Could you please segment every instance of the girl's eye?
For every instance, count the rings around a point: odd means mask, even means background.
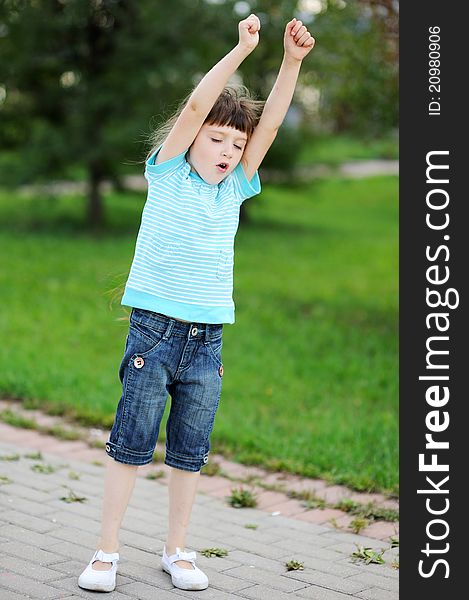
[[[212,141],[216,142],[220,142],[223,140],[211,138]]]
[[[235,144],[235,148],[239,149],[237,150],[242,150],[242,147],[240,147],[236,145]]]

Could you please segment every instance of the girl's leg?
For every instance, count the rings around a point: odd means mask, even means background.
[[[102,550],[107,553],[117,552],[119,548],[119,541],[118,537],[121,524],[123,518],[134,487],[138,468],[137,466],[120,463],[111,458],[107,464],[105,477],[102,516],[101,536],[97,548]],[[107,570],[111,568],[111,563],[104,563],[100,561],[96,561],[93,565],[93,569],[100,570]]]
[[[176,552],[176,547],[179,547],[182,551],[185,547],[185,539],[193,504],[195,498],[200,472],[191,472],[171,467],[168,489],[169,497],[169,529],[166,544],[166,554],[169,556]],[[177,565],[183,568],[192,569],[191,563],[184,561],[176,561]]]

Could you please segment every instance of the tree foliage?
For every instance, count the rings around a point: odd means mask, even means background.
[[[179,0],[178,4],[146,0],[3,0],[0,6],[0,118],[0,146],[4,151],[19,152],[22,160],[14,168],[0,170],[2,178],[16,183],[62,176],[71,164],[85,168],[89,184],[88,218],[91,224],[102,224],[104,218],[98,185],[105,178],[118,179],[123,163],[142,163],[147,149],[143,143],[154,125],[171,114],[178,102],[193,86],[237,41],[237,22],[252,12],[258,14],[262,22],[261,44],[240,68],[244,83],[261,99],[266,98],[274,82],[283,53],[283,33],[285,24],[293,15],[312,20],[307,11],[308,2],[293,0],[253,0],[246,2],[231,0]],[[378,132],[396,124],[396,69],[384,51],[379,23],[365,5],[371,1],[341,3],[323,0],[323,11],[308,25],[317,39],[317,47],[302,68],[301,85],[320,89],[320,111],[313,119],[306,109],[301,128],[323,127],[325,122],[332,130],[354,129]],[[283,164],[294,161],[302,136],[293,131],[287,136],[279,136],[265,160]],[[297,94],[294,101],[301,103],[301,95]]]

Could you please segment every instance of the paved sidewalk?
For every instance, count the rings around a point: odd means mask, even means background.
[[[167,490],[163,482],[139,476],[121,530],[120,559],[116,591],[102,596],[114,600],[175,600],[182,596],[221,600],[235,599],[276,600],[299,598],[318,600],[345,600],[355,598],[366,600],[398,600],[398,572],[389,565],[398,552],[388,549],[384,554],[386,565],[353,563],[350,556],[358,544],[378,550],[390,546],[382,541],[335,530],[328,526],[303,521],[254,509],[233,509],[221,499],[198,492],[194,506],[187,541],[187,549],[198,551],[198,564],[208,575],[211,584],[206,591],[186,592],[173,587],[169,577],[160,569],[160,558],[167,529]],[[37,452],[37,447],[1,442],[0,449],[0,600],[18,600],[27,598],[62,599],[96,598],[100,594],[83,590],[77,586],[77,578],[92,556],[99,532],[104,467],[75,459],[42,451],[42,460],[25,457],[29,453]],[[199,550],[212,547],[224,548],[229,552],[227,558],[205,558]],[[304,570],[286,571],[285,563],[293,559],[304,563]],[[36,464],[51,465],[56,471],[47,473],[31,469]],[[66,502],[60,498],[73,494],[87,499],[83,502]],[[14,453],[20,456],[18,460],[5,460]],[[110,459],[102,449],[102,463]],[[245,524],[256,524],[258,529],[245,528]]]

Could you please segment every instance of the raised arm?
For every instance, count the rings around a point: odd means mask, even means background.
[[[160,163],[176,156],[190,147],[216,100],[223,90],[227,82],[247,56],[256,48],[259,38],[260,20],[253,13],[249,17],[240,22],[238,26],[239,34],[239,43],[205,75],[196,87],[167,137],[155,161]]]
[[[246,175],[249,180],[253,177],[273,142],[282,123],[292,100],[302,61],[315,45],[315,40],[300,20],[292,19],[286,26],[284,36],[284,57],[276,80],[267,100],[260,120],[246,147],[241,160]]]

